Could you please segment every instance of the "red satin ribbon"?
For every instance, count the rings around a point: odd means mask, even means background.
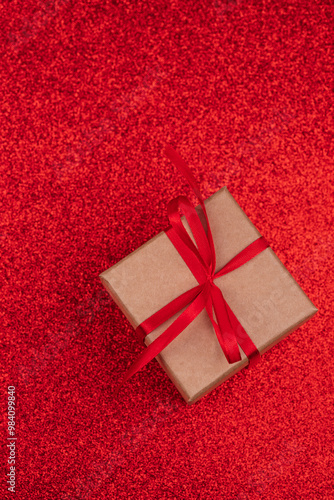
[[[248,246],[230,261],[219,271],[215,273],[216,263],[216,255],[209,222],[204,202],[197,184],[186,163],[171,146],[167,146],[164,152],[186,178],[198,198],[206,220],[207,229],[206,232],[194,207],[186,197],[180,196],[170,202],[167,207],[170,226],[165,232],[172,243],[198,282],[197,286],[179,296],[143,322],[135,329],[138,335],[142,340],[147,335],[184,308],[187,307],[164,332],[145,349],[124,375],[123,379],[115,392],[133,375],[153,359],[171,342],[205,309],[208,314],[221,347],[229,363],[235,363],[241,359],[238,343],[253,366],[259,359],[260,355],[256,347],[226,302],[221,291],[214,282],[214,280],[236,269],[270,246],[262,236]],[[187,220],[196,244],[193,243],[181,221],[180,209]]]

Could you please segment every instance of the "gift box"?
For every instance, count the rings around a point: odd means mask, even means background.
[[[215,284],[221,291],[226,302],[261,355],[314,315],[317,309],[287,270],[271,248],[267,247],[245,263],[228,273],[215,279]],[[100,275],[101,282],[135,329],[155,313],[184,293],[199,285],[197,280],[165,232],[161,232],[146,243]],[[192,404],[249,364],[249,360],[239,346],[240,360],[229,364],[218,339],[212,322],[205,307],[185,329],[155,357],[188,404]],[[242,251],[262,236],[234,199],[227,188],[223,188],[204,201],[216,253],[216,271],[221,269]],[[145,343],[147,347],[164,332],[185,309],[184,307],[145,337]],[[185,230],[195,244],[195,239],[186,220],[182,217]],[[198,206],[196,210],[204,228],[206,223],[202,208]]]

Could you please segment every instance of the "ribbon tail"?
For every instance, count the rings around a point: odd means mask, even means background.
[[[241,360],[241,357],[236,336],[236,334],[230,321],[226,302],[220,289],[215,284],[211,284],[211,295],[214,309],[218,322],[219,328],[215,329],[218,340],[229,363],[234,363]]]
[[[226,307],[230,322],[235,333],[238,343],[242,349],[249,360],[249,366],[254,366],[260,361],[261,357],[259,351],[237,318],[227,303],[226,302]]]
[[[199,187],[197,183],[188,166],[181,156],[168,144],[165,148],[165,155],[170,159],[183,175],[187,180],[189,184],[192,188],[199,200],[204,203]]]
[[[140,370],[154,358],[169,344],[192,322],[205,307],[206,303],[206,294],[204,289],[195,299],[158,338],[153,341],[139,356],[135,362],[129,368],[122,379],[113,392],[115,397],[124,383]]]

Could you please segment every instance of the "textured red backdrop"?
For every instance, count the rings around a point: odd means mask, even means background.
[[[154,2],[57,0],[35,2],[14,0],[1,5],[1,163],[2,209],[0,240],[3,267],[1,313],[5,327],[3,341],[2,386],[5,406],[7,385],[15,385],[17,396],[17,499],[203,499],[216,500],[299,499],[332,499],[333,399],[333,198],[333,3],[328,1],[171,0]],[[189,187],[161,152],[167,141],[175,146],[192,167],[206,198],[225,184],[320,311],[315,317],[263,356],[260,366],[238,374],[193,406],[188,408],[155,360],[127,384],[116,402],[111,395],[115,382],[142,349],[125,317],[102,289],[98,275],[167,226],[166,203],[177,194],[190,194]],[[2,441],[4,456],[0,499],[13,498],[4,485],[8,470],[5,428]]]

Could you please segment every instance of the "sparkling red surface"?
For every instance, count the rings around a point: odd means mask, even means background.
[[[2,272],[1,314],[3,326],[1,374],[5,409],[7,385],[15,385],[17,395],[17,499],[177,499],[240,500],[249,499],[333,499],[333,398],[333,156],[333,5],[323,1],[160,1],[151,2],[62,0],[57,2],[4,1],[1,7],[0,111],[2,212],[0,237]],[[225,185],[320,311],[315,317],[264,355],[258,367],[238,374],[190,408],[155,361],[136,375],[114,401],[111,395],[114,384],[142,349],[126,319],[102,288],[98,275],[167,226],[166,204],[174,195],[191,193],[186,183],[161,152],[169,141],[190,164],[206,198]],[[7,472],[6,428],[2,439],[5,455],[0,498],[13,498],[4,485]]]

